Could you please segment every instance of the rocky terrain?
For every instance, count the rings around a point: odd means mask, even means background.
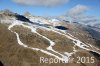
[[[83,25],[76,23],[71,23],[68,21],[59,20],[55,19],[46,18],[39,16],[33,16],[30,14],[20,15],[16,13],[14,13],[8,10],[4,10],[6,11],[0,11],[0,63],[4,64],[2,65],[5,66],[99,66],[100,64],[100,32],[99,28],[95,28]],[[63,63],[48,63],[50,62],[44,63],[40,63],[40,57],[49,58],[60,59],[58,60],[65,62]],[[73,59],[72,61],[69,59]]]

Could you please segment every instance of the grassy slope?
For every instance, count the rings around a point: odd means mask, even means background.
[[[38,52],[25,48],[21,47],[23,46],[18,45],[18,44],[16,40],[16,35],[13,33],[12,33],[8,30],[6,25],[2,24],[0,24],[0,60],[4,65],[5,66],[67,66],[65,65],[70,66],[95,66],[95,64],[84,64],[80,63],[82,64],[77,64],[76,61],[72,61],[74,62],[70,64],[64,64],[60,63],[56,64],[42,64],[44,63],[40,64],[39,62],[39,58],[40,56],[45,57],[51,58],[52,57],[47,55],[43,53],[42,54],[39,50]],[[30,30],[28,30],[25,28],[20,27],[23,29],[12,29],[19,33],[20,37],[22,41],[30,46],[34,47],[43,48],[43,49],[48,46],[49,42],[44,39],[43,39],[35,34],[31,33]],[[72,48],[73,44],[72,46],[72,42],[70,45],[70,41],[72,40],[64,40],[68,38],[66,38],[62,36],[58,36],[58,35],[52,32],[45,31],[45,32],[40,30],[37,32],[39,32],[44,35],[48,37],[52,40],[54,40],[54,43],[55,41],[57,45],[53,47],[55,48],[54,49],[60,52],[63,52],[67,50],[71,50],[69,49]],[[74,58],[78,56],[89,56],[87,55],[91,56],[92,55],[87,52],[81,53],[83,52],[79,53],[81,52],[78,53],[72,57],[74,57]],[[21,28],[19,27],[21,26],[17,27],[17,28]],[[51,34],[48,34],[49,33]]]

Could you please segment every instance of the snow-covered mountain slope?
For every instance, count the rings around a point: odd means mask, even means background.
[[[89,32],[85,30],[86,28],[81,25],[77,25],[73,23],[67,23],[63,21],[59,21],[54,19],[46,19],[42,17],[36,17],[34,16],[28,17],[20,15],[17,14],[18,15],[16,18],[16,14],[13,17],[14,19],[9,22],[9,23],[6,21],[3,22],[2,20],[6,18],[4,18],[0,19],[0,39],[0,62],[1,60],[4,64],[4,66],[49,66],[47,65],[54,66],[84,66],[82,65],[89,66],[95,66],[99,65],[100,60],[98,59],[100,55],[100,48],[97,46],[95,41],[90,33],[87,33]],[[53,58],[60,59],[58,60],[65,62],[63,63],[51,63],[53,64],[45,63],[40,63],[40,57]],[[89,57],[89,58],[93,57],[95,62],[93,64],[90,60],[90,63],[85,62],[83,63],[79,61],[79,63],[77,63],[77,58],[78,56],[83,57]],[[13,18],[9,15],[5,16],[3,17],[6,17]],[[70,62],[69,58],[72,59],[74,58],[74,60]],[[63,31],[62,26],[66,28],[68,28],[64,30]],[[62,27],[60,28],[56,28],[56,26]],[[5,14],[1,13],[0,16]],[[10,21],[11,20],[7,18],[7,20],[8,20]],[[96,54],[98,55],[93,55]],[[18,19],[19,18],[21,19]],[[54,24],[51,24],[52,23]],[[68,63],[69,62],[71,63]]]
[[[55,18],[45,17],[38,16],[34,16],[29,13],[28,14],[26,13],[23,15],[30,20],[30,21],[41,24],[46,24],[54,26],[59,26],[67,24],[66,23],[65,21],[61,21]]]

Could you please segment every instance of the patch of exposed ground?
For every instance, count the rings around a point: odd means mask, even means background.
[[[71,40],[62,35],[60,35],[52,31],[49,31],[41,29],[37,29],[37,33],[38,32],[42,35],[47,37],[54,42],[55,42],[55,45],[53,47],[54,50],[61,52],[70,52],[74,50],[72,49],[74,45]]]
[[[15,26],[11,29],[14,31],[18,33],[22,42],[26,44],[30,47],[37,48],[45,49],[46,48],[50,45],[48,41],[40,36],[36,34],[31,32],[31,30],[22,26]]]
[[[91,44],[95,44],[95,40],[90,36],[92,35],[89,35],[89,33],[82,30],[82,28],[78,27],[76,28],[74,28],[69,31],[69,33],[73,35],[82,41],[82,42]]]

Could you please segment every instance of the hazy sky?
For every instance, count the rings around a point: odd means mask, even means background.
[[[34,15],[40,15],[40,16],[44,15],[55,16],[64,14],[68,14],[72,16],[73,15],[77,15],[82,14],[84,15],[95,16],[95,17],[100,19],[100,0],[0,0],[0,10],[7,9],[12,10],[10,11],[16,12],[22,14],[27,11]]]

